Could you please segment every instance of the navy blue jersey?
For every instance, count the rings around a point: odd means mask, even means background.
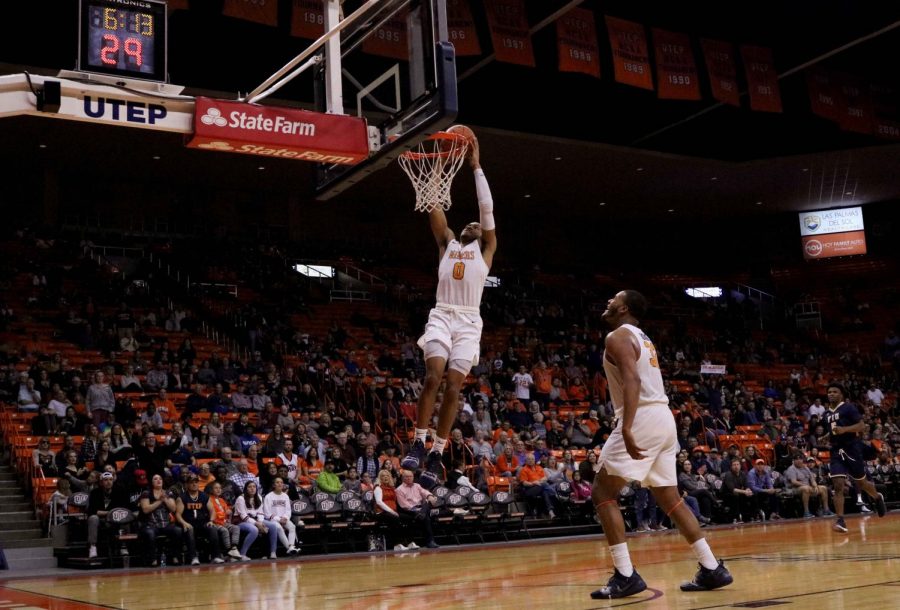
[[[852,426],[860,421],[862,417],[860,412],[854,403],[842,402],[834,409],[827,409],[823,415],[822,419],[829,433],[832,448],[846,448],[853,444],[858,438],[858,433],[849,433],[835,434],[834,431],[835,426],[846,427]]]
[[[199,492],[197,499],[192,499],[188,493],[182,494],[181,499],[184,505],[184,510],[182,514],[182,518],[194,527],[201,527],[206,525],[210,520],[210,515],[208,509],[209,496],[203,492]]]

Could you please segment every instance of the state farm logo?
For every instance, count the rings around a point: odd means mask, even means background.
[[[206,114],[201,117],[201,122],[210,126],[216,125],[214,126],[224,127],[229,123],[225,118],[221,116],[221,111],[214,107],[208,109]]]
[[[226,117],[217,107],[209,107],[204,115],[200,116],[200,122],[211,127],[228,128],[248,131],[307,137],[314,137],[316,133],[316,124],[303,121],[294,121],[280,115],[273,117],[266,116],[261,110],[255,113],[236,110],[231,112]]]
[[[811,257],[817,257],[822,254],[824,248],[821,242],[817,240],[809,240],[805,245],[805,250],[807,255]]]
[[[234,151],[235,149],[230,143],[222,141],[212,141],[207,143],[199,144],[198,148],[213,150],[226,151]]]

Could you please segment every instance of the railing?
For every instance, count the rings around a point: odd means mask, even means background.
[[[204,294],[226,294],[237,298],[238,294],[238,285],[230,283],[218,283],[196,282],[192,284],[188,284],[189,288],[199,289],[200,292]]]
[[[330,302],[341,301],[372,301],[372,294],[366,291],[346,290],[340,290],[336,289],[330,291]]]

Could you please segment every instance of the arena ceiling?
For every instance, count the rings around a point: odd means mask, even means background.
[[[896,178],[900,145],[865,135],[847,133],[811,113],[802,71],[780,80],[784,111],[779,114],[751,112],[745,95],[740,109],[714,103],[705,84],[703,102],[658,100],[656,94],[613,82],[611,61],[604,60],[601,79],[559,73],[555,66],[553,26],[534,33],[537,67],[528,68],[464,58],[460,60],[460,121],[474,127],[482,140],[483,162],[498,200],[534,214],[589,214],[604,218],[739,217],[900,199],[900,182]],[[640,3],[587,1],[582,4],[599,15],[611,15],[690,34],[693,40],[705,36],[772,47],[779,75],[811,62],[900,86],[895,61],[900,49],[900,7],[897,3],[851,2]],[[22,167],[59,168],[74,175],[146,176],[176,184],[294,193],[302,200],[312,182],[310,165],[184,149],[181,136],[28,117],[0,120],[0,160],[9,176]],[[275,42],[264,57],[249,50],[259,49],[272,33],[210,13],[214,31],[237,42],[221,49],[220,69],[212,69],[197,52],[205,41],[186,39],[177,19],[172,20],[170,38],[172,82],[189,86],[185,93],[248,91],[292,55],[286,43]],[[47,38],[58,41],[33,50],[16,45],[6,29],[15,19],[0,19],[0,60],[3,74],[29,68],[46,73],[72,66],[74,20],[58,19],[46,24]],[[322,206],[354,203],[377,209],[412,196],[404,175],[393,166]],[[532,25],[568,3],[526,1]],[[461,198],[472,192],[468,181],[460,181]],[[17,10],[5,4],[0,13]]]

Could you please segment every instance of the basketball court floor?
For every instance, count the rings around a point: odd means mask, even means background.
[[[830,529],[831,520],[823,519],[712,529],[707,534],[716,554],[726,559],[736,583],[720,591],[686,594],[677,588],[681,581],[691,577],[697,565],[676,531],[630,535],[633,561],[650,588],[637,597],[610,601],[591,601],[589,593],[607,580],[612,568],[602,537],[593,537],[443,548],[437,551],[399,554],[362,554],[157,570],[111,571],[35,579],[0,580],[0,608],[74,610],[117,608],[142,610],[259,608],[268,610],[319,609],[325,610],[481,608],[485,609],[600,608],[626,606],[689,609],[784,607],[823,610],[900,607],[900,512],[881,519],[870,517],[848,519],[850,534],[837,534]]]

